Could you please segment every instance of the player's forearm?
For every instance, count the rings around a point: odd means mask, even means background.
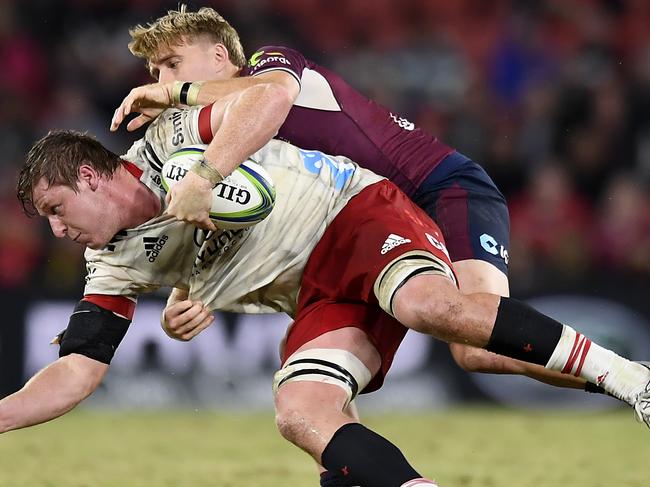
[[[263,147],[277,132],[284,121],[291,108],[293,101],[291,94],[283,87],[275,84],[258,84],[243,91],[228,103],[221,114],[215,112],[212,121],[212,128],[214,137],[204,154],[205,158],[225,176],[231,173],[234,169],[251,155]]]
[[[61,358],[49,365],[32,377],[22,389],[0,401],[0,433],[45,422],[60,416],[69,411],[94,391],[101,381],[108,369],[107,365],[77,354],[74,354]]]
[[[259,79],[252,77],[237,77],[232,79],[203,81],[197,96],[196,105],[208,105],[217,101],[227,96],[261,83]]]

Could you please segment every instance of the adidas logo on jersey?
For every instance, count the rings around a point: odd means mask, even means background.
[[[143,237],[145,252],[147,258],[150,263],[154,262],[168,239],[168,235],[163,235],[160,237]]]
[[[383,255],[398,246],[406,243],[410,243],[412,241],[410,240],[395,234],[390,234],[385,241],[383,245],[380,253]]]

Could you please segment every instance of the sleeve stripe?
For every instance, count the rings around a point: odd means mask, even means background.
[[[132,320],[135,309],[136,303],[132,300],[125,296],[94,294],[89,294],[84,296],[83,300],[90,302],[102,308],[112,311],[112,312],[129,320]]]
[[[198,125],[199,135],[203,143],[207,144],[211,142],[213,135],[211,125],[211,114],[213,105],[211,104],[202,108],[199,113],[198,120]]]

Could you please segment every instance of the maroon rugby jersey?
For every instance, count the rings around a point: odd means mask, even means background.
[[[301,148],[318,150],[331,155],[342,155],[391,180],[409,195],[413,195],[423,181],[444,158],[454,150],[412,123],[362,95],[336,74],[307,59],[297,51],[285,47],[265,46],[255,52],[242,72],[242,76],[254,76],[268,71],[281,70],[293,75],[301,85],[301,91],[279,132],[277,138],[287,141]]]

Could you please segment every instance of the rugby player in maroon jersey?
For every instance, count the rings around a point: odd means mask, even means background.
[[[152,75],[159,82],[133,89],[116,110],[110,127],[115,131],[129,113],[141,112],[127,124],[128,130],[135,130],[159,114],[162,106],[208,104],[255,84],[266,88],[253,107],[240,107],[241,130],[231,133],[240,153],[254,153],[272,136],[306,149],[315,149],[332,155],[343,155],[395,183],[438,224],[443,234],[463,293],[485,292],[509,296],[507,273],[509,233],[509,217],[505,200],[490,178],[480,166],[407,120],[361,94],[335,73],[307,59],[296,50],[271,45],[256,50],[247,63],[236,31],[213,9],[203,8],[198,12],[188,12],[182,6],[150,24],[132,29],[131,51],[136,55],[145,58]],[[456,362],[465,370],[474,372],[522,374],[557,386],[584,387],[584,381],[571,379],[538,366],[517,361],[469,346],[453,344],[451,350]],[[205,208],[196,207],[196,199],[184,196],[196,194],[200,181],[185,179],[173,196],[184,200],[182,214],[171,213],[205,228],[214,228]],[[179,305],[171,309],[171,315],[181,309],[187,314],[172,322],[189,323],[200,313],[200,307],[179,299]],[[223,174],[229,174],[240,161],[227,160],[225,156],[210,162]]]

